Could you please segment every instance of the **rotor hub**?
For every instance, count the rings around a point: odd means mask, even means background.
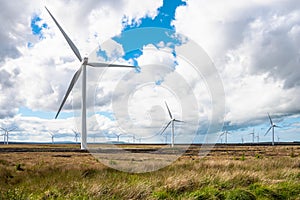
[[[84,57],[83,61],[83,65],[87,65],[88,61],[88,57]]]

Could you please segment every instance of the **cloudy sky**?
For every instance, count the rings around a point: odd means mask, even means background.
[[[255,135],[260,135],[260,141],[270,141],[272,134],[264,135],[269,125],[268,112],[275,123],[282,127],[275,130],[276,141],[300,141],[300,3],[296,0],[276,0],[239,2],[232,0],[214,0],[210,1],[194,0],[183,1],[179,0],[107,0],[30,1],[20,0],[17,4],[13,1],[1,1],[0,54],[0,126],[4,128],[16,127],[15,131],[10,133],[10,141],[51,142],[49,131],[55,132],[55,141],[75,141],[72,129],[80,131],[80,97],[81,85],[79,80],[58,118],[54,118],[72,77],[81,65],[46,10],[46,5],[78,48],[82,56],[88,56],[90,60],[135,65],[135,69],[88,69],[88,127],[89,141],[116,140],[116,135],[121,134],[120,141],[133,142],[133,135],[145,142],[163,142],[170,139],[170,129],[163,135],[158,134],[168,122],[169,116],[164,103],[167,102],[174,118],[186,121],[182,124],[176,124],[176,138],[178,142],[203,141],[207,132],[216,136],[225,129],[232,133],[228,136],[228,142],[252,142],[252,136],[248,134],[255,129]],[[214,137],[219,142],[225,138]]]

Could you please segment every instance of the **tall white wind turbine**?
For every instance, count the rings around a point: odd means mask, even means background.
[[[172,128],[171,131],[172,129],[171,141],[172,139],[171,144],[171,146],[174,147],[174,141],[175,143],[174,139],[175,141],[174,134],[174,127],[175,129],[174,125],[175,127],[174,123],[177,122],[184,122],[180,120],[178,120],[174,118],[173,117],[169,108],[167,104],[167,102],[165,102],[165,104],[167,108],[169,114],[170,120],[166,126],[161,133],[162,135],[166,129],[167,129],[170,124],[171,124]]]
[[[65,95],[57,113],[55,117],[55,119],[57,118],[59,114],[73,87],[77,81],[81,73],[82,73],[82,88],[81,109],[81,115],[82,119],[81,124],[81,149],[86,149],[87,147],[87,137],[86,116],[86,66],[97,67],[125,67],[134,68],[134,66],[123,65],[119,65],[106,63],[93,63],[89,62],[87,57],[86,56],[83,60],[78,49],[59,24],[47,8],[45,7],[47,11],[57,26],[69,45],[76,56],[81,63],[81,67],[77,70],[72,79]]]
[[[268,112],[268,116],[270,121],[270,126],[266,133],[265,132],[265,136],[268,134],[271,129],[272,129],[272,144],[274,147],[274,140],[275,132],[275,128],[280,128],[282,127],[278,126],[274,123],[273,122]]]

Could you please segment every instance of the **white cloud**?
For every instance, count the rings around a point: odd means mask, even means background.
[[[226,120],[231,122],[231,125],[255,125],[261,123],[267,112],[274,113],[282,115],[298,113],[300,108],[296,102],[299,102],[299,95],[300,90],[298,82],[300,76],[299,71],[299,60],[300,56],[297,44],[299,43],[297,34],[299,30],[300,19],[299,4],[295,1],[251,1],[243,2],[214,0],[208,3],[203,1],[189,1],[187,6],[178,8],[176,14],[176,19],[173,23],[178,31],[186,35],[203,47],[214,62],[223,80],[226,96],[226,109],[227,111]]]
[[[276,113],[280,115],[299,113],[298,103],[300,99],[299,68],[300,57],[298,45],[300,41],[300,3],[295,0],[284,1],[278,0],[238,2],[234,0],[222,1],[214,0],[209,2],[189,0],[186,6],[179,7],[176,12],[176,19],[173,23],[177,31],[189,37],[203,47],[214,62],[223,80],[226,96],[226,119],[236,126],[247,125],[251,120],[252,125],[261,123],[265,118],[266,112]],[[54,121],[32,118],[27,118],[16,115],[20,107],[24,106],[33,110],[56,111],[66,91],[70,80],[80,64],[76,58],[56,26],[44,8],[44,3],[37,1],[32,2],[18,1],[18,5],[13,2],[1,2],[0,21],[2,25],[0,29],[0,89],[5,95],[0,96],[0,118],[10,118],[18,121],[25,128],[34,130],[30,137],[43,141],[44,136],[40,136],[41,127],[51,127],[63,130],[71,124],[56,121],[59,125],[53,127]],[[192,89],[197,101],[195,110],[202,122],[208,120],[211,114],[211,99],[208,88],[205,84],[205,77],[199,81],[193,70],[187,70],[188,64],[182,60],[174,58],[172,54],[165,54],[150,46],[144,46],[142,57],[138,57],[138,63],[146,68],[139,74],[126,70],[107,70],[101,80],[97,90],[98,94],[93,93],[89,103],[91,106],[96,98],[97,108],[105,112],[112,112],[110,101],[112,97],[119,97],[118,102],[130,90],[150,77],[164,82],[160,86],[152,85],[152,92],[146,86],[132,95],[126,103],[131,110],[128,117],[136,119],[135,128],[156,127],[155,131],[160,128],[162,123],[168,116],[161,116],[166,107],[161,103],[164,99],[168,101],[175,115],[182,117],[180,101],[189,101],[172,96],[165,87],[177,87],[182,90],[188,86]],[[75,43],[83,56],[89,55],[95,48],[115,35],[120,34],[123,27],[122,20],[126,20],[129,24],[137,21],[144,16],[156,17],[158,7],[162,6],[162,0],[148,0],[144,1],[128,0],[101,1],[89,0],[87,1],[47,1],[46,5]],[[109,130],[109,135],[120,131],[117,124],[105,117],[96,115],[90,130]],[[32,34],[30,25],[32,17],[36,14],[42,18],[38,25],[45,23],[50,27],[42,30],[43,40]],[[119,57],[124,51],[120,48],[115,52],[115,44],[104,47],[111,57]],[[174,72],[169,67],[154,71],[149,68],[153,63],[173,67],[175,59],[179,64]],[[80,92],[79,84],[75,86],[75,108],[79,108],[80,104],[76,99]],[[99,74],[90,69],[90,81],[99,81]],[[64,107],[64,111],[72,109],[71,97]],[[117,83],[124,83],[128,86],[114,91]],[[26,47],[28,42],[34,45],[30,48]],[[165,92],[155,88],[164,87]],[[133,74],[138,76],[131,80]],[[125,63],[124,59],[117,62]],[[142,98],[147,96],[147,102]],[[152,106],[145,106],[150,102]],[[182,98],[184,93],[179,92]],[[178,78],[185,81],[181,83]]]

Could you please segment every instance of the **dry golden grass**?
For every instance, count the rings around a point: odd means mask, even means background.
[[[184,155],[169,166],[153,172],[138,174],[133,174],[117,171],[104,165],[87,152],[1,152],[2,145],[0,151],[0,199],[299,199],[300,189],[300,146],[217,146],[207,156],[202,158],[198,156],[199,148],[193,147]],[[49,145],[43,146],[17,146],[11,145],[11,148],[69,148],[70,146]]]

